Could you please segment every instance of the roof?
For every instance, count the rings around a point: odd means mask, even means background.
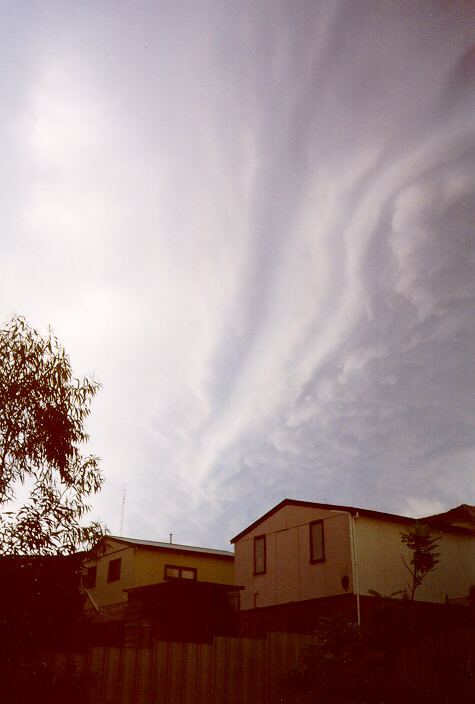
[[[407,525],[411,524],[417,519],[405,516],[356,507],[297,500],[285,498],[279,503],[230,540],[232,544],[250,532],[261,523],[288,505],[322,509],[325,510],[346,512],[354,516],[360,515],[379,520],[395,522]],[[454,523],[447,522],[433,521],[434,525],[442,526],[447,529],[459,532],[467,532],[462,528],[459,529]],[[439,518],[438,516],[428,518]],[[467,507],[475,510],[474,507]],[[453,509],[454,512],[459,509]],[[424,518],[418,520],[427,520]]]
[[[475,507],[467,504],[462,504],[459,506],[442,513],[433,515],[426,518],[426,521],[434,525],[449,525],[455,527],[464,527],[475,531]]]
[[[234,559],[234,552],[209,548],[190,546],[166,542],[160,542],[140,539],[120,537],[121,536],[107,535],[105,539],[109,538],[124,544],[151,549],[162,549],[173,552],[196,553],[216,556],[217,557],[228,559]]]

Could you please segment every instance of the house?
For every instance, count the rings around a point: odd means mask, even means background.
[[[232,539],[235,549],[235,580],[244,587],[240,596],[242,624],[246,625],[246,613],[255,624],[255,614],[260,611],[260,627],[300,630],[310,628],[314,617],[344,611],[359,620],[362,607],[367,608],[370,589],[387,596],[407,586],[410,576],[401,558],[410,561],[410,554],[401,542],[400,532],[411,527],[415,520],[407,517],[359,508],[285,499]],[[416,600],[438,603],[466,598],[475,580],[475,527],[473,507],[463,506],[443,514],[427,518],[432,534],[439,539],[440,561],[435,570],[428,575],[416,593]]]
[[[197,639],[208,638],[215,632],[226,633],[234,629],[234,617],[239,607],[239,592],[234,585],[234,554],[229,551],[105,535],[96,549],[97,558],[86,563],[83,583],[87,599],[85,609],[90,620],[95,626],[95,639],[108,644],[145,645],[151,637],[174,639]]]
[[[475,525],[475,506],[471,506],[466,504],[463,504],[446,512],[426,517],[424,521],[430,525],[443,527],[449,525],[449,526],[473,529]]]

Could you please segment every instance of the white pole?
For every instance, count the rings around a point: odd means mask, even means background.
[[[359,585],[359,580],[358,559],[356,539],[356,520],[358,517],[358,511],[355,515],[351,520],[352,530],[353,553],[354,559],[354,578],[355,584],[354,584],[356,596],[357,612],[357,623],[359,627],[361,624],[360,600]]]

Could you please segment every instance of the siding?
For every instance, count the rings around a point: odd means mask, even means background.
[[[159,583],[164,581],[164,569],[166,564],[187,567],[193,567],[197,569],[197,580],[203,581],[227,584],[234,584],[234,562],[233,558],[195,552],[174,551],[166,548],[143,548],[139,546],[128,546],[109,538],[106,543],[107,553],[100,557],[97,562],[91,564],[97,564],[96,587],[87,590],[99,608],[125,602],[128,598],[124,590],[136,587],[147,586]],[[110,560],[121,558],[121,571],[120,580],[112,582],[107,582],[108,568]],[[85,605],[88,610],[95,609],[89,599]]]
[[[341,584],[342,577],[346,575],[349,580],[349,591],[352,592],[352,567],[349,522],[348,514],[342,512],[287,505],[261,523],[235,543],[235,573],[236,583],[245,587],[241,595],[241,608],[247,609],[310,599],[337,595],[346,593]],[[323,520],[325,540],[325,561],[311,564],[310,557],[309,524],[315,520]],[[253,554],[254,536],[266,534],[267,561],[266,573],[262,575],[254,575]]]
[[[175,552],[166,550],[144,549],[137,548],[136,561],[133,587],[152,585],[163,581],[165,564],[187,567],[193,567],[197,569],[197,580],[202,581],[229,584],[234,584],[234,563],[232,559],[217,556],[194,553]]]
[[[94,588],[88,589],[97,606],[101,607],[125,601],[126,597],[124,590],[133,586],[134,558],[134,548],[128,547],[115,541],[107,540],[107,554],[103,555],[97,562],[93,563],[97,565],[96,584]],[[107,582],[108,571],[108,567],[110,560],[121,558],[121,571],[119,580],[112,582]],[[93,607],[89,600],[85,606],[91,610]]]
[[[405,587],[411,578],[402,561],[403,556],[408,564],[412,555],[401,543],[400,532],[405,529],[401,524],[376,520],[361,516],[355,519],[355,541],[358,555],[360,594],[367,594],[369,589],[373,589],[385,595]],[[433,572],[428,575],[421,586],[416,592],[416,600],[444,603],[447,594],[449,599],[459,599],[467,596],[471,585],[475,583],[475,541],[473,536],[453,533],[445,533],[441,535],[440,531],[434,530],[431,535],[440,537],[440,561]]]

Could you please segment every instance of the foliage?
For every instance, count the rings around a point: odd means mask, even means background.
[[[84,552],[66,556],[0,556],[0,657],[2,661],[14,652],[24,655],[57,648],[69,643],[75,625],[79,623],[83,612],[84,596],[81,592],[81,568],[84,558]]]
[[[48,666],[45,660],[53,653],[81,649],[87,642],[87,627],[83,619],[84,596],[80,590],[81,568],[84,558],[84,552],[66,556],[0,556],[0,677],[4,700],[10,702],[66,702],[66,692],[68,702],[86,701],[78,695],[87,683],[75,673],[62,673]]]
[[[327,704],[397,704],[401,702],[417,704],[443,702],[443,698],[438,698],[422,672],[406,672],[401,677],[400,656],[408,647],[422,642],[432,632],[435,618],[440,620],[440,614],[419,612],[417,604],[412,604],[409,600],[375,599],[372,609],[366,613],[364,623],[359,626],[343,616],[319,620],[313,641],[300,651],[299,665],[287,676],[286,685],[294,694],[292,702]]]
[[[424,670],[424,661],[418,660],[415,667],[401,669],[401,657],[411,648],[417,647],[421,653],[438,628],[451,628],[467,621],[466,614],[443,606],[414,602],[414,594],[425,578],[438,564],[437,538],[431,538],[429,526],[418,522],[411,529],[401,533],[401,542],[413,553],[409,564],[403,561],[412,578],[408,588],[396,591],[386,598],[374,590],[368,592],[375,598],[364,615],[363,623],[360,627],[343,616],[331,619],[319,619],[314,641],[301,651],[298,667],[293,670],[287,680],[288,688],[300,691],[300,697],[292,702],[327,704],[384,704],[446,702],[446,692],[438,692]],[[468,662],[460,660],[450,672],[450,686],[463,689],[465,682],[463,669]],[[437,648],[433,651],[439,653],[441,638],[435,637]]]
[[[374,648],[368,637],[368,629],[360,627],[344,618],[345,617],[330,619],[320,618],[315,634],[316,642],[308,645],[301,651],[299,666],[290,676],[286,684],[294,689],[306,690],[313,695],[309,701],[317,701],[323,704],[337,701],[345,704],[360,701],[357,696],[364,692],[365,700],[379,683],[383,664],[381,652]],[[368,703],[373,700],[368,698]]]
[[[81,448],[89,439],[83,424],[90,412],[90,404],[100,385],[96,381],[85,378],[81,381],[73,377],[69,358],[50,329],[44,338],[21,317],[14,316],[0,332],[0,510],[0,552],[7,555],[52,554],[69,554],[95,544],[105,531],[99,523],[83,526],[81,520],[90,508],[86,500],[100,490],[103,481],[97,456],[82,456]],[[26,491],[28,495],[22,502],[18,497]]]
[[[412,601],[418,587],[420,586],[425,578],[436,566],[439,562],[438,558],[440,553],[436,552],[438,545],[438,539],[431,536],[429,527],[425,524],[420,522],[416,522],[414,527],[400,533],[401,537],[401,542],[413,553],[409,564],[402,558],[403,563],[411,576],[411,583],[407,585],[409,590],[407,594]]]
[[[14,695],[18,704],[28,701],[33,701],[37,704],[74,704],[82,704],[89,700],[89,692],[97,685],[93,675],[76,672],[72,666],[65,667],[61,670],[46,663],[42,663],[41,667],[30,672],[23,682],[16,689]],[[14,698],[10,702],[14,704]]]
[[[97,686],[96,678],[90,674],[76,671],[73,663],[61,667],[43,660],[29,664],[21,669],[20,673],[13,682],[7,680],[2,682],[2,694],[8,704],[25,704],[25,702],[34,702],[34,704],[79,704],[89,701],[91,690]]]

